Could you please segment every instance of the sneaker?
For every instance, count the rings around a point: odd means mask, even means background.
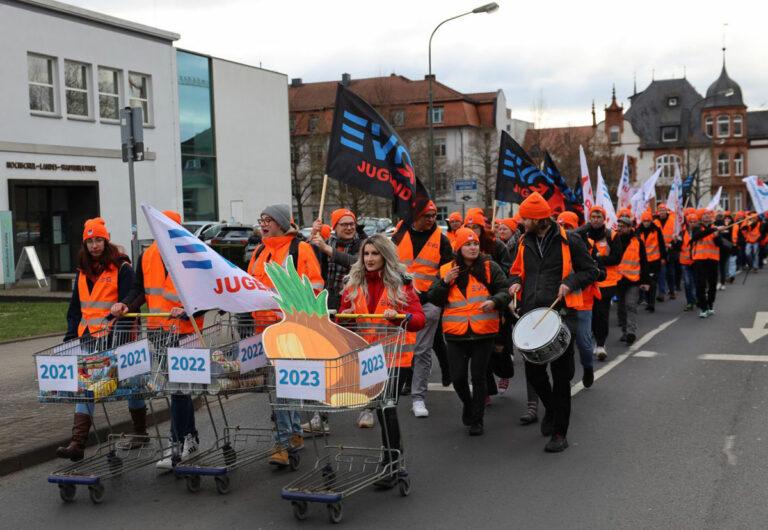
[[[485,397],[484,404],[484,406],[487,407],[491,406],[492,403],[490,394]]]
[[[607,352],[604,346],[597,346],[595,349],[595,354],[598,360],[601,361],[605,361],[607,357]]]
[[[302,435],[297,433],[295,433],[290,436],[289,443],[290,448],[294,450],[300,450],[304,449],[304,439]]]
[[[374,428],[374,417],[373,413],[369,410],[364,410],[359,414],[357,421],[357,428]]]
[[[182,452],[180,461],[185,461],[195,454],[198,449],[199,443],[195,435],[187,434],[185,438]]]
[[[715,314],[715,310],[712,308],[711,308],[707,310],[707,316],[711,316]]]
[[[658,297],[657,295],[656,301],[660,302],[664,302],[665,300],[665,296],[663,295],[659,295]]]
[[[708,310],[701,310],[698,317],[703,319],[708,317],[709,315],[709,314]]]
[[[497,383],[498,393],[500,395],[504,394],[508,389],[510,384],[510,379],[508,378],[500,378]]]
[[[519,423],[522,425],[529,425],[534,423],[538,421],[537,414],[533,411],[529,409],[526,413],[519,418]]]
[[[694,305],[693,304],[686,304],[684,307],[683,311],[687,311],[685,312],[692,311],[694,307]]]
[[[636,339],[636,338],[635,334],[629,333],[631,334],[627,334],[626,343],[628,346],[634,343]]]
[[[309,422],[301,424],[302,430],[305,436],[310,437],[326,435],[330,432],[330,428],[328,420],[321,417],[319,413],[315,413]]]
[[[275,465],[283,467],[289,465],[289,454],[287,450],[281,445],[275,445],[270,456],[269,461],[269,465]]]
[[[170,447],[164,451],[161,459],[156,464],[156,469],[162,471],[168,471],[172,470],[174,466],[173,459],[173,447]]]
[[[594,372],[592,368],[584,368],[584,371],[582,381],[584,388],[589,388],[593,385],[594,381]]]
[[[412,404],[412,411],[415,417],[420,418],[425,418],[429,416],[429,412],[425,405],[424,400],[414,400]]]
[[[563,436],[559,434],[553,434],[549,442],[545,445],[544,450],[545,452],[554,453],[561,452],[565,450],[568,446],[567,439]]]
[[[469,435],[472,436],[479,436],[483,434],[484,432],[483,424],[479,422],[475,422],[470,426],[469,431]]]

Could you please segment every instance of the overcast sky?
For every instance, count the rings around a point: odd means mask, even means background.
[[[441,26],[433,41],[433,70],[440,81],[464,93],[503,89],[514,118],[539,121],[543,127],[590,124],[590,105],[595,99],[600,121],[603,106],[609,103],[612,83],[616,84],[617,98],[627,106],[636,74],[638,91],[646,87],[651,80],[686,76],[701,95],[721,72],[723,23],[728,23],[726,31],[728,72],[741,86],[749,110],[768,108],[768,48],[765,44],[765,24],[768,8],[763,2],[732,0],[726,3],[656,0],[627,2],[499,0],[500,9],[492,14],[469,15]],[[427,46],[430,33],[440,21],[483,4],[483,0],[323,0],[317,1],[203,0],[67,0],[72,4],[182,34],[176,46],[278,71],[307,82],[337,79],[345,71],[358,78],[397,73],[416,80],[427,72]],[[535,101],[543,102],[543,113],[533,113]]]

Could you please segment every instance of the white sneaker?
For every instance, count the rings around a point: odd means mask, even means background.
[[[357,428],[373,428],[375,422],[373,413],[369,410],[365,410],[360,413],[357,422]]]
[[[198,449],[198,442],[193,434],[188,434],[185,438],[182,452],[180,461],[184,461],[188,459],[196,453]]]
[[[424,400],[414,400],[412,406],[412,411],[415,417],[420,418],[425,418],[429,416],[429,412],[425,405]]]
[[[305,436],[310,437],[329,433],[330,429],[328,421],[321,418],[320,414],[316,412],[310,420],[311,421],[301,424],[301,426]]]
[[[173,442],[171,442],[171,446],[169,447],[163,452],[162,457],[156,464],[156,469],[163,471],[169,471],[173,469],[173,457],[174,451]]]
[[[603,361],[605,361],[607,357],[607,352],[605,348],[605,347],[600,346],[596,346],[594,351],[596,356],[598,360]]]

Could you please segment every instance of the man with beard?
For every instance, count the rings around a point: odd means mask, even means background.
[[[610,307],[612,299],[616,293],[616,287],[620,277],[618,266],[621,261],[623,250],[621,241],[616,232],[605,227],[606,211],[600,206],[593,206],[589,212],[589,222],[576,230],[575,233],[582,237],[589,247],[594,246],[597,251],[596,259],[600,269],[606,269],[606,279],[597,283],[600,290],[601,298],[595,298],[592,313],[592,329],[595,339],[595,354],[600,361],[605,361],[607,357],[605,345],[609,332]]]
[[[555,309],[567,314],[582,304],[581,291],[597,280],[598,270],[579,236],[568,234],[551,219],[552,211],[544,198],[535,191],[521,203],[519,212],[525,227],[525,234],[522,238],[516,258],[510,271],[510,295],[520,298],[520,307],[523,314],[537,308],[550,306],[556,301]],[[548,452],[561,452],[569,446],[566,439],[571,409],[570,382],[575,372],[573,336],[565,352],[551,363],[540,365],[525,361],[526,378],[535,389],[545,407],[545,414],[541,426],[542,435],[551,437],[544,449]],[[552,375],[551,383],[547,370],[548,364]]]

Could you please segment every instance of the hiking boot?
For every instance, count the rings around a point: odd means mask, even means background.
[[[275,445],[270,456],[269,461],[269,465],[275,465],[283,467],[289,465],[289,454],[287,450],[281,445]]]
[[[304,439],[302,435],[297,433],[295,433],[290,436],[289,445],[292,450],[301,450],[305,447],[304,443]]]
[[[138,409],[129,409],[133,425],[133,431],[131,439],[128,445],[128,449],[137,449],[145,446],[150,440],[146,428],[146,415],[147,411],[146,407]]]
[[[58,447],[55,454],[60,458],[68,459],[74,462],[81,461],[84,457],[84,452],[92,421],[91,415],[80,413],[75,413],[72,431],[72,438],[67,447]]]
[[[545,445],[544,450],[545,452],[554,453],[561,452],[565,450],[568,446],[567,439],[563,436],[559,434],[553,434],[549,442]]]

